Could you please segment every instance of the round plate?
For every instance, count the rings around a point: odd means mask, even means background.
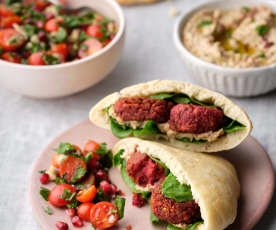
[[[238,173],[241,185],[241,197],[239,203],[238,217],[233,225],[227,229],[240,230],[249,230],[257,223],[265,211],[271,199],[274,188],[274,175],[270,158],[262,146],[252,137],[248,137],[240,146],[232,150],[223,152],[218,154],[224,157],[234,164]],[[48,146],[44,149],[35,162],[32,169],[29,186],[29,195],[31,207],[36,218],[41,227],[45,230],[56,230],[55,223],[58,221],[64,221],[68,223],[70,229],[75,229],[71,224],[69,217],[65,213],[63,209],[51,207],[54,213],[53,215],[49,215],[44,212],[43,207],[48,206],[47,202],[43,200],[39,193],[41,185],[39,179],[40,177],[39,170],[47,169],[50,164],[50,160],[53,153],[53,149],[57,147],[60,142],[70,142],[78,145],[82,148],[88,139],[92,139],[101,142],[106,142],[110,149],[118,140],[113,137],[110,131],[99,128],[95,126],[89,121],[84,121],[63,133],[50,142]],[[149,218],[149,207],[138,208],[131,206],[131,192],[122,180],[118,169],[113,168],[110,172],[110,178],[126,195],[126,200],[125,217],[119,222],[118,226],[113,228],[123,230],[127,225],[131,225],[135,229],[144,229],[148,230],[167,229],[163,226],[159,227],[151,225]],[[86,223],[82,230],[91,230],[92,228],[90,223]],[[54,183],[51,183],[45,187],[52,188]]]

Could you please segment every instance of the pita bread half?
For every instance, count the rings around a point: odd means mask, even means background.
[[[90,112],[90,120],[96,125],[106,129],[110,129],[110,123],[109,118],[105,111],[105,108],[115,103],[120,97],[131,97],[136,96],[141,97],[145,97],[160,93],[181,93],[202,102],[213,104],[222,109],[225,115],[233,120],[237,121],[245,126],[244,130],[239,130],[219,137],[216,141],[201,143],[192,143],[182,142],[172,138],[165,140],[159,138],[157,134],[157,140],[164,144],[191,151],[200,152],[215,152],[232,149],[241,143],[250,133],[252,129],[252,124],[246,112],[222,94],[212,91],[190,83],[171,80],[157,80],[135,85],[123,89],[119,92],[114,93],[104,98],[93,107]]]
[[[191,186],[193,197],[200,207],[202,219],[204,220],[204,223],[197,226],[194,230],[222,230],[234,222],[237,214],[238,199],[240,195],[240,186],[235,168],[233,167],[231,163],[219,157],[213,155],[191,152],[186,151],[174,148],[154,142],[142,140],[137,138],[126,138],[116,143],[113,149],[113,153],[115,154],[122,149],[124,150],[122,157],[126,159],[137,150],[159,159],[168,167],[173,175],[177,177],[178,181],[183,184],[187,184]]]
[[[154,3],[159,1],[161,0],[117,0],[118,3],[122,5],[130,5],[145,4]]]

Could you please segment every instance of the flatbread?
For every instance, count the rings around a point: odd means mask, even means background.
[[[132,5],[141,4],[145,4],[154,3],[159,1],[161,0],[117,0],[118,3],[122,5]]]
[[[240,195],[240,186],[235,168],[231,163],[219,157],[213,155],[190,152],[174,148],[154,142],[142,140],[137,138],[127,138],[116,143],[112,151],[115,154],[122,149],[124,149],[123,158],[128,159],[131,154],[138,150],[141,152],[160,159],[170,170],[177,178],[180,183],[190,185],[193,196],[200,207],[201,213],[204,223],[195,228],[199,230],[222,230],[234,222],[237,214],[238,199]]]
[[[156,80],[150,82],[138,84],[124,89],[119,92],[114,93],[104,98],[93,107],[90,112],[90,120],[96,125],[106,129],[110,129],[110,124],[109,119],[104,109],[113,104],[121,97],[134,97],[132,96],[145,97],[160,93],[182,93],[188,95],[188,96],[200,101],[216,105],[222,109],[225,115],[232,119],[237,121],[246,126],[244,129],[222,136],[216,141],[196,144],[194,143],[188,143],[179,141],[175,139],[163,140],[157,140],[162,143],[186,150],[198,152],[216,152],[231,149],[240,144],[250,133],[252,129],[252,124],[246,112],[237,105],[235,104],[229,99],[223,95],[190,83],[170,80]]]

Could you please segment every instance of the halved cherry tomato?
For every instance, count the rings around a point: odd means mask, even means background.
[[[58,23],[62,23],[63,21],[63,19],[59,18],[53,18],[46,22],[45,26],[45,30],[48,32],[54,32],[59,30],[60,26]]]
[[[102,31],[101,30],[101,26],[97,24],[93,24],[91,25],[88,27],[87,27],[86,31],[87,35],[97,38],[102,38],[104,35]]]
[[[11,28],[13,24],[19,24],[21,20],[19,16],[7,16],[9,17],[4,17],[0,18],[0,27],[3,28]]]
[[[59,63],[64,63],[65,62],[65,58],[63,54],[56,52],[55,52],[51,50],[46,53],[53,55],[51,56],[53,56],[57,58]]]
[[[28,60],[28,64],[31,65],[46,65],[46,64],[43,58],[42,57],[44,53],[42,52],[36,52],[38,53],[33,53],[33,54],[29,56]]]
[[[79,207],[78,205],[77,213],[80,218],[86,221],[90,221],[90,214],[91,208],[95,205],[91,203],[82,203]]]
[[[103,201],[96,204],[92,207],[90,214],[90,220],[94,227],[95,227],[99,229],[106,229],[116,225],[119,219],[119,215],[117,207],[112,204],[113,203]]]
[[[0,4],[0,16],[6,17],[9,16],[14,16],[15,15],[13,11],[9,9],[8,8],[8,7],[2,4]]]
[[[49,4],[50,3],[43,0],[35,0],[35,4],[36,10],[37,8],[40,12],[41,11],[46,8]]]
[[[62,161],[60,160],[64,160],[68,157],[66,155],[57,153],[54,153],[51,158],[51,165],[55,167],[55,168],[59,168]]]
[[[83,58],[93,54],[97,52],[103,48],[103,46],[101,42],[95,39],[91,38],[83,42],[80,49],[79,50],[78,54],[80,58]]]
[[[70,203],[72,202],[66,200],[61,198],[64,193],[65,189],[70,190],[68,191],[72,193],[76,192],[75,188],[73,186],[66,184],[59,184],[61,185],[57,185],[51,190],[48,198],[50,203],[55,206],[60,207],[64,206]]]
[[[17,63],[21,63],[20,58],[15,54],[17,53],[5,52],[7,53],[2,53],[4,54],[0,57],[4,60],[10,62]]]
[[[94,152],[101,146],[98,143],[92,140],[89,140],[85,145],[83,151],[83,156],[84,156],[88,155],[86,154],[92,152],[93,154],[89,162],[89,166],[93,168],[94,168],[98,165],[98,161],[100,157]]]
[[[104,47],[105,46],[106,46],[113,40],[109,39],[103,42]]]
[[[77,169],[78,171],[81,167],[85,173],[87,170],[86,164],[84,160],[80,158],[73,156],[68,156],[65,160],[61,162],[59,169],[59,174],[62,178],[65,174],[66,176],[66,181],[74,183],[80,181],[84,176],[85,175],[79,176],[77,177],[79,178],[74,178],[74,181],[72,181],[73,177],[77,171]]]
[[[14,29],[10,28],[5,28],[7,29],[1,29],[0,32],[0,46],[6,51],[13,51],[19,48],[25,43],[25,39],[23,35],[18,32]]]
[[[83,203],[90,202],[95,198],[97,191],[96,192],[96,187],[93,185],[91,186],[87,189],[82,190],[78,193],[76,198],[78,201]]]
[[[65,60],[68,54],[68,48],[67,43],[60,43],[55,45],[51,48],[51,51],[54,53],[58,53],[64,56],[64,58]]]

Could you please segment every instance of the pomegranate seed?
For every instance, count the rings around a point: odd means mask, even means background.
[[[47,173],[43,173],[40,178],[41,185],[42,184],[48,184],[50,182],[50,178],[48,174]]]
[[[144,198],[142,198],[141,194],[135,193],[133,193],[132,201],[132,205],[139,207],[141,207],[147,203],[147,199],[146,201]]]
[[[66,214],[70,217],[74,217],[76,214],[76,209],[74,208],[67,208],[65,211]]]
[[[67,223],[60,221],[59,220],[56,224],[57,229],[62,230],[68,230],[69,228]]]
[[[79,216],[74,216],[71,220],[72,224],[76,227],[82,227],[83,226],[83,222]]]
[[[100,186],[105,194],[110,195],[112,192],[112,188],[109,182],[105,180],[100,182]]]
[[[36,24],[37,27],[42,28],[44,27],[44,22],[42,21],[37,21]]]
[[[96,178],[103,180],[109,181],[108,180],[108,175],[104,172],[105,171],[101,169],[97,171],[96,174]]]
[[[44,43],[47,39],[46,33],[43,31],[39,31],[41,32],[37,32],[39,33],[37,34],[40,41],[44,41]]]
[[[113,184],[111,184],[112,193],[115,194],[116,194],[117,190],[117,186]]]

